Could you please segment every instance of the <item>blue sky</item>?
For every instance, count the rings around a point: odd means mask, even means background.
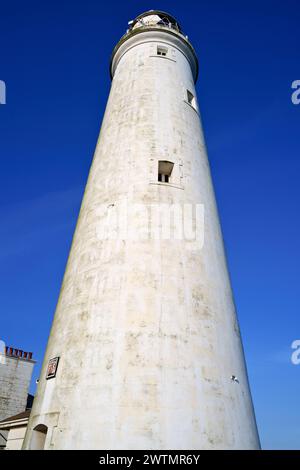
[[[0,249],[1,338],[9,345],[33,352],[37,362],[33,379],[38,377],[81,200],[110,86],[108,67],[112,49],[126,29],[128,20],[151,8],[166,10],[178,19],[197,51],[200,63],[200,73],[197,88],[234,291],[241,327],[261,440],[264,448],[300,448],[300,367],[291,364],[291,342],[300,338],[299,300],[300,249],[299,201],[300,141],[299,137],[300,107],[291,103],[291,83],[300,78],[299,46],[300,42],[300,4],[297,0],[207,1],[113,1],[13,1],[1,3],[0,30],[1,52],[0,77],[7,85],[7,105],[0,105],[0,154],[1,158]]]

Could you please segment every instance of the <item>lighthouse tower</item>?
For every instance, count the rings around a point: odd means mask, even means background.
[[[195,51],[176,20],[168,13],[152,10],[129,22],[129,28],[113,50],[110,69],[112,85],[69,256],[24,445],[28,449],[258,449],[259,442],[239,329],[232,294],[194,84],[198,75],[198,63]]]

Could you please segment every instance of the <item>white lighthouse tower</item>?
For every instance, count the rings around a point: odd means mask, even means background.
[[[112,85],[101,130],[87,184],[58,302],[24,445],[28,449],[258,449],[259,441],[247,376],[242,345],[225,258],[222,238],[206,152],[195,88],[198,72],[198,62],[194,49],[174,18],[165,12],[150,10],[129,23],[130,28],[115,47],[111,62]],[[185,213],[192,227],[203,229],[203,234],[192,238],[178,227]],[[167,208],[172,208],[169,223],[171,230],[167,236],[161,233]],[[204,226],[197,218],[197,208],[204,208]]]

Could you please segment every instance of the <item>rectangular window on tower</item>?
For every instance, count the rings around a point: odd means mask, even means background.
[[[160,56],[166,57],[168,52],[168,48],[167,48],[163,46],[158,46],[157,49],[157,55]]]
[[[188,90],[187,91],[187,101],[195,110],[197,109],[196,104],[196,100],[193,94]]]
[[[159,161],[158,164],[158,180],[159,182],[168,183],[170,182],[170,180],[174,165],[174,163],[167,161]]]

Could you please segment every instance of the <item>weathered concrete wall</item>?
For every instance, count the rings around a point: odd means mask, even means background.
[[[26,438],[25,448],[30,448],[33,427],[43,423],[49,428],[45,448],[52,449],[258,449],[259,444],[240,336],[225,259],[222,239],[199,114],[187,101],[186,89],[196,95],[190,62],[185,53],[185,46],[172,34],[143,32],[135,43],[118,59],[105,115],[86,189],[63,282]],[[125,200],[129,203],[153,204],[160,203],[174,204],[197,203],[205,205],[205,240],[203,248],[186,240],[101,240],[97,234],[105,219],[99,208],[105,203],[108,211],[118,207]],[[157,180],[158,160],[174,161],[175,184],[160,184]],[[56,379],[45,380],[48,360],[60,355],[60,361]],[[168,45],[168,57],[157,56],[157,44]],[[146,227],[147,221],[139,214],[134,223]],[[231,375],[238,376],[239,383],[231,381]]]
[[[6,355],[0,353],[1,358],[0,363],[0,421],[6,418],[14,415],[25,410],[33,368],[35,362],[33,361]]]

